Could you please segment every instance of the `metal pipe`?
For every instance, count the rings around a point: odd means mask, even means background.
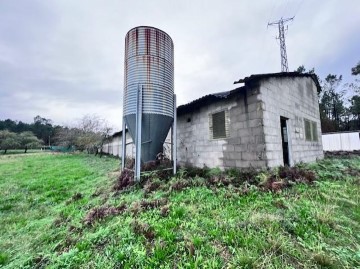
[[[174,176],[176,174],[177,158],[177,113],[176,100],[176,96],[174,93],[174,99],[173,97],[174,103],[174,109],[172,129],[172,150],[173,168],[173,172]]]
[[[141,166],[141,138],[142,118],[142,99],[143,87],[141,86],[140,88],[140,85],[137,94],[137,100],[136,121],[136,140],[135,147],[136,145],[135,165],[135,179],[136,181],[140,181]]]
[[[121,153],[122,151],[121,158],[121,171],[123,171],[125,167],[126,159],[126,127],[125,118],[123,115],[122,124],[122,148]]]

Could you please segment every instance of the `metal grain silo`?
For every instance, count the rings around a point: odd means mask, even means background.
[[[137,95],[140,89],[142,90],[141,101],[141,130],[141,161],[146,162],[155,159],[157,154],[163,151],[163,144],[169,131],[174,119],[174,63],[173,42],[170,36],[166,33],[154,27],[142,26],[131,29],[127,34],[125,40],[124,105],[123,110],[124,119],[134,143],[136,144],[136,131],[139,127],[136,123],[136,115],[138,107],[138,99]]]

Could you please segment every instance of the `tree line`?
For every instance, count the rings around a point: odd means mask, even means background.
[[[319,98],[319,107],[322,133],[345,131],[360,130],[360,79],[356,77],[360,74],[360,61],[356,66],[351,69],[351,73],[354,77],[353,81],[349,83],[343,83],[343,75],[329,74],[323,79],[318,78],[321,88],[318,92]],[[302,73],[311,73],[315,74],[314,68],[307,71],[304,66],[300,66],[296,71]]]
[[[56,146],[59,148],[73,148],[90,153],[101,153],[101,149],[103,145],[110,136],[112,129],[105,120],[95,115],[85,115],[79,120],[68,126],[53,125],[52,120],[38,116],[34,117],[33,123],[25,123],[21,121],[14,121],[10,119],[0,120],[0,150],[4,150],[4,153],[11,149],[24,149],[24,152],[31,148],[38,148],[41,146]]]

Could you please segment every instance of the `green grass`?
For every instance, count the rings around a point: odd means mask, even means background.
[[[24,149],[10,149],[12,150],[7,150],[7,152],[5,155],[4,151],[5,150],[0,150],[0,156],[2,155],[6,156],[6,155],[21,154],[26,154],[41,153],[45,152],[46,151],[42,151],[39,149],[29,149],[28,148],[27,153],[24,152]]]
[[[138,186],[119,193],[113,191],[114,182],[118,172],[118,160],[111,158],[96,158],[92,156],[77,154],[46,154],[37,153],[29,155],[0,155],[0,267],[9,268],[200,268],[353,268],[360,267],[360,224],[359,189],[360,159],[328,159],[308,166],[317,173],[317,182],[313,185],[300,184],[277,193],[264,192],[255,186],[248,186],[249,191],[245,194],[231,186],[210,189],[202,184],[176,191],[168,187],[182,180],[180,174],[155,191],[148,193]],[[97,215],[91,226],[84,221],[90,212],[99,212],[102,208],[105,215]],[[119,205],[126,205],[126,209],[120,212]],[[153,206],[145,206],[145,202],[153,202]],[[196,178],[201,183],[206,179]],[[220,172],[215,169],[214,174]]]

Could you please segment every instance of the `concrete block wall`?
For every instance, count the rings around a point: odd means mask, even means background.
[[[177,131],[178,141],[178,162],[182,165],[191,165],[199,167],[207,166],[210,167],[218,167],[223,169],[234,167],[242,168],[255,167],[257,168],[266,166],[265,143],[263,127],[262,110],[262,102],[258,97],[259,89],[245,89],[233,97],[217,101],[216,103],[202,107],[189,113],[178,116],[178,127]],[[229,127],[229,137],[224,139],[212,139],[210,135],[209,124],[209,115],[227,109],[229,113],[230,122]]]
[[[177,160],[180,165],[187,165],[201,167],[207,166],[210,167],[223,167],[223,145],[227,143],[225,139],[210,139],[209,120],[209,114],[217,112],[225,109],[229,109],[237,103],[224,99],[224,101],[215,103],[208,106],[204,106],[189,113],[178,115],[177,128]]]
[[[253,167],[258,168],[266,166],[265,151],[265,144],[263,128],[262,107],[262,103],[258,96],[260,90],[255,88],[251,89],[244,89],[236,98],[236,105],[230,109],[230,137],[228,138],[223,146],[223,168],[229,168],[233,167],[242,168],[246,168]]]
[[[321,138],[321,128],[316,84],[310,77],[283,77],[281,78],[267,78],[262,80],[260,84],[260,93],[259,97],[263,103],[263,118],[266,147],[267,166],[271,167],[283,165],[282,141],[281,136],[280,117],[288,118],[287,125],[289,137],[290,165],[300,162],[309,162],[323,158],[323,152]],[[304,118],[316,122],[317,126],[318,138],[317,142],[306,141],[305,137]]]

